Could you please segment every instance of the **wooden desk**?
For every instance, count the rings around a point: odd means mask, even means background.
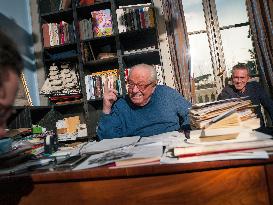
[[[170,165],[159,165],[138,167],[117,169],[99,168],[74,172],[69,171],[63,172],[55,172],[37,173],[30,175],[7,177],[0,178],[0,204],[33,204],[38,205],[47,204],[116,204],[120,205],[135,204],[172,204],[195,205],[235,205],[239,204],[250,205],[254,205],[273,204],[273,157],[267,160],[241,160],[223,161]]]

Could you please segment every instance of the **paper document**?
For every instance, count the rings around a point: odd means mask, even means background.
[[[88,153],[97,153],[104,152],[106,151],[115,149],[132,145],[134,145],[139,141],[140,137],[141,136],[133,136],[131,137],[126,137],[109,139],[105,139],[98,142],[90,142],[83,147],[80,152],[81,154]]]
[[[143,137],[141,138],[139,143],[142,144],[140,143],[146,144],[144,143],[158,142],[162,142],[162,146],[171,147],[176,147],[182,145],[185,139],[186,139],[184,133],[182,132],[183,133],[176,131],[172,131],[174,132],[168,132],[157,135],[147,137]]]
[[[91,156],[75,168],[72,170],[78,170],[85,169],[102,166],[108,164],[115,163],[113,162],[131,159],[157,158],[159,160],[163,153],[162,142],[157,142],[159,143],[152,143],[144,145],[124,147],[97,154]]]

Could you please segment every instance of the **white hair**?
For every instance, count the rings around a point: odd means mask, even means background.
[[[149,81],[152,82],[156,82],[157,80],[157,72],[154,66],[152,66],[147,64],[141,63],[143,64],[139,64],[132,66],[134,67],[131,67],[129,75],[129,77],[133,69],[143,68],[149,71],[150,72],[150,76]]]

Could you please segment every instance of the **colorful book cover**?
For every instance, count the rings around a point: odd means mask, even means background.
[[[112,21],[110,11],[110,9],[105,9],[107,10],[92,11],[91,13],[92,17],[93,29],[94,37],[99,37],[103,36],[112,35]]]

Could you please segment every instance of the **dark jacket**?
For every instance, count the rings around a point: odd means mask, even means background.
[[[247,95],[252,102],[252,104],[258,106],[256,107],[255,108],[255,112],[257,115],[261,120],[261,125],[264,126],[264,123],[261,111],[261,105],[267,110],[271,118],[272,121],[273,119],[273,102],[271,98],[270,98],[262,87],[258,82],[249,82],[247,83],[245,92],[242,93],[237,90],[236,90],[235,86],[231,85],[226,86],[219,95],[217,99],[222,100],[232,98],[247,97]]]

